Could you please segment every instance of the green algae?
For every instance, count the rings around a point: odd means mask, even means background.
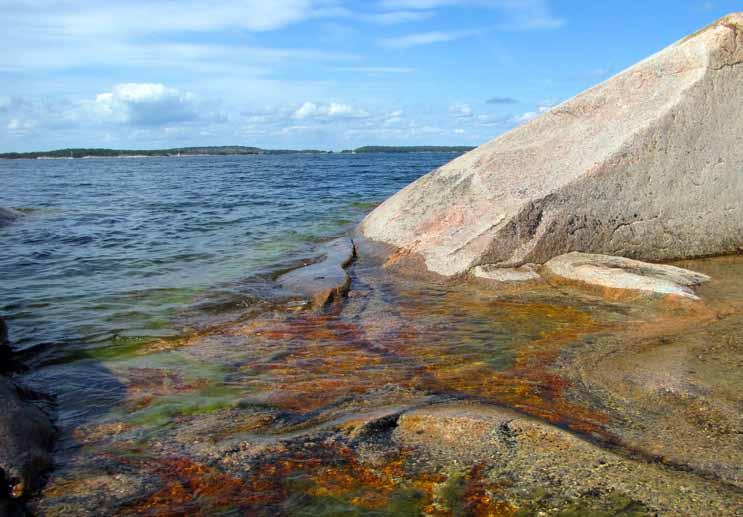
[[[136,411],[125,417],[124,421],[136,426],[155,427],[165,426],[173,423],[176,418],[209,414],[221,410],[235,407],[237,403],[234,391],[223,386],[211,386],[196,393],[189,393],[163,397],[142,410]]]

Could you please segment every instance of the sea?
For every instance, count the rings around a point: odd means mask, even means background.
[[[0,230],[0,313],[8,320],[12,341],[19,350],[41,344],[63,347],[102,347],[179,334],[184,320],[175,317],[188,311],[228,312],[266,294],[262,290],[274,274],[318,253],[320,243],[349,232],[376,205],[411,181],[457,156],[451,153],[385,153],[376,154],[313,154],[131,158],[102,158],[61,160],[0,160],[0,206],[18,210],[24,217]]]

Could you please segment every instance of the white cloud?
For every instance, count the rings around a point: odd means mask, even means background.
[[[4,8],[5,12],[38,29],[42,28],[69,35],[95,34],[109,37],[118,34],[144,34],[156,32],[189,31],[208,31],[234,27],[257,32],[276,30],[310,19],[343,16],[349,13],[335,0],[242,0],[238,2],[227,0],[214,0],[207,2],[192,2],[129,0],[125,2],[101,2],[90,0],[37,0],[33,3],[11,0]]]
[[[452,104],[449,108],[448,112],[457,118],[461,119],[472,118],[474,114],[471,106],[465,103],[461,103],[457,104]]]
[[[201,117],[194,95],[190,93],[184,92],[155,83],[123,83],[113,87],[112,91],[98,94],[93,102],[86,102],[82,105],[88,109],[91,114],[103,121],[131,124],[139,126],[164,126],[168,124],[180,123],[193,121]]]
[[[37,125],[36,121],[32,120],[15,118],[11,118],[8,122],[6,126],[8,132],[17,136],[22,136],[27,134],[31,132]]]
[[[305,102],[293,113],[292,118],[300,120],[307,119],[314,119],[318,120],[327,119],[350,118],[364,118],[370,116],[366,111],[354,108],[346,104],[332,102],[325,104],[318,104],[311,102]]]
[[[415,71],[415,68],[405,67],[395,67],[373,66],[349,66],[345,67],[334,67],[334,70],[349,72],[364,73],[372,75],[385,74],[400,74],[411,73]]]
[[[503,13],[504,21],[496,27],[501,30],[533,30],[554,29],[563,26],[566,21],[553,15],[549,5],[549,0],[382,0],[379,5],[384,8],[396,10],[403,9],[426,11],[446,7],[474,7],[495,9]]]
[[[398,10],[394,10],[394,11],[366,14],[359,16],[362,20],[383,25],[392,25],[420,21],[435,17],[435,11]]]
[[[452,41],[475,35],[478,31],[471,31],[443,32],[435,32],[415,33],[397,37],[384,38],[378,41],[380,46],[391,49],[403,49],[411,47]]]

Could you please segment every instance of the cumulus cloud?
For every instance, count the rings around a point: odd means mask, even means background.
[[[350,118],[364,118],[370,115],[364,110],[354,108],[346,104],[333,102],[325,104],[317,104],[313,102],[305,102],[293,113],[292,118],[299,120],[309,119],[324,120]]]
[[[87,104],[93,113],[104,120],[141,126],[159,126],[193,121],[200,118],[193,94],[187,93],[155,83],[125,83],[114,86],[112,91],[98,94],[93,102]]]

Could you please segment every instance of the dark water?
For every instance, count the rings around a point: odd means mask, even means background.
[[[373,154],[365,155],[310,155],[176,158],[0,161],[0,206],[17,208],[27,214],[19,222],[0,229],[0,313],[9,318],[13,341],[20,348],[43,342],[105,345],[179,333],[172,317],[187,306],[226,303],[235,305],[261,287],[259,281],[245,281],[312,254],[314,245],[350,229],[377,203],[422,174],[454,158],[453,154]]]

